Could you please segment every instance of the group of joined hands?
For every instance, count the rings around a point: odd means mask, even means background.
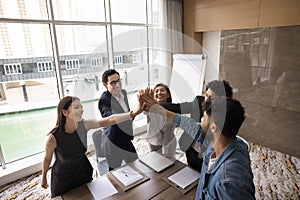
[[[154,105],[158,104],[158,103],[154,98],[154,91],[148,87],[145,89],[143,89],[139,90],[138,95],[137,93],[138,103],[139,101],[137,109],[141,112],[143,111],[148,112],[149,112],[151,107]]]

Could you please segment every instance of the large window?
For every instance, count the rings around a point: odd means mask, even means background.
[[[112,22],[118,22],[129,23],[127,22],[146,24],[147,22],[147,18],[146,14],[147,8],[146,6],[147,2],[146,0],[110,0],[111,12],[111,18]]]
[[[109,68],[116,68],[120,73],[124,82],[124,88],[133,96],[142,87],[158,79],[157,75],[152,75],[149,70],[157,60],[157,53],[153,53],[149,44],[148,31],[159,24],[160,14],[158,9],[160,0],[76,0],[38,0],[34,1],[28,0],[21,1],[15,0],[1,0],[0,13],[0,136],[0,142],[6,164],[40,152],[44,151],[44,143],[47,133],[54,127],[56,120],[55,106],[62,97],[68,95],[78,96],[83,102],[87,102],[84,117],[88,118],[101,117],[96,105],[97,100],[104,89],[101,82],[101,76],[103,71]],[[166,73],[160,71],[156,69],[156,73]],[[130,104],[135,104],[133,99]]]

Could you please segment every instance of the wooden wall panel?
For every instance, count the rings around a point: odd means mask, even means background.
[[[197,32],[196,31],[195,36],[194,38],[197,43],[202,46],[203,44],[203,33],[201,32]],[[202,49],[201,47],[201,51],[202,53]]]
[[[185,32],[184,35],[183,41],[184,47],[183,52],[187,54],[193,54],[194,52],[194,45],[191,45],[190,40],[193,39],[194,39],[195,35],[195,33],[193,32]],[[192,39],[189,39],[190,38]]]
[[[184,23],[183,28],[184,26],[184,32],[190,32],[196,30],[194,29],[195,19],[194,15],[194,10],[190,10],[192,11],[184,11]]]
[[[185,34],[184,32],[184,39],[183,37],[184,47],[184,53],[191,54],[203,53],[202,52],[202,44],[203,34],[201,33],[190,32],[186,32]]]
[[[184,0],[183,4],[184,2],[183,6],[184,10],[194,10],[195,8],[195,0]]]
[[[249,28],[272,27],[281,26],[300,25],[300,0],[189,0],[184,1],[188,8],[188,12],[192,12],[191,6],[193,1],[194,1],[194,28],[194,32],[198,32],[223,30]]]
[[[280,26],[299,25],[300,23],[300,0],[261,0],[260,18],[259,23],[259,27],[269,27]]]
[[[255,0],[195,0],[195,7],[196,9],[201,8],[214,7],[227,5],[232,4],[243,3],[253,1],[257,1]]]
[[[183,52],[189,54],[200,53],[195,49],[200,49],[196,47],[200,45],[195,45],[195,37],[196,33],[194,32],[195,16],[195,0],[184,0],[184,6],[183,4],[184,12],[184,19],[183,30],[184,34],[183,41],[184,47]]]
[[[236,3],[228,4],[224,5],[223,2],[221,6],[210,7],[195,9],[195,32],[199,32],[221,30],[232,29],[247,28],[251,28],[258,27],[259,15],[259,6],[260,0],[250,0]],[[214,1],[217,2],[222,2],[224,1]]]

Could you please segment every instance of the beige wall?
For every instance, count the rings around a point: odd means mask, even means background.
[[[184,0],[184,33],[198,42],[202,45],[202,32],[222,30],[249,28],[274,27],[296,25],[300,25],[300,0]],[[193,53],[193,48],[186,45],[185,48],[186,53]]]

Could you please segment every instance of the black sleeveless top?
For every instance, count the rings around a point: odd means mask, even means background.
[[[87,130],[85,129],[83,121],[79,122],[77,130],[70,134],[65,132],[61,133],[56,132],[53,134],[57,142],[57,146],[55,150],[55,155],[56,159],[54,164],[52,168],[51,179],[51,198],[62,194],[74,188],[79,186],[92,180],[93,169],[85,153],[87,150]]]

